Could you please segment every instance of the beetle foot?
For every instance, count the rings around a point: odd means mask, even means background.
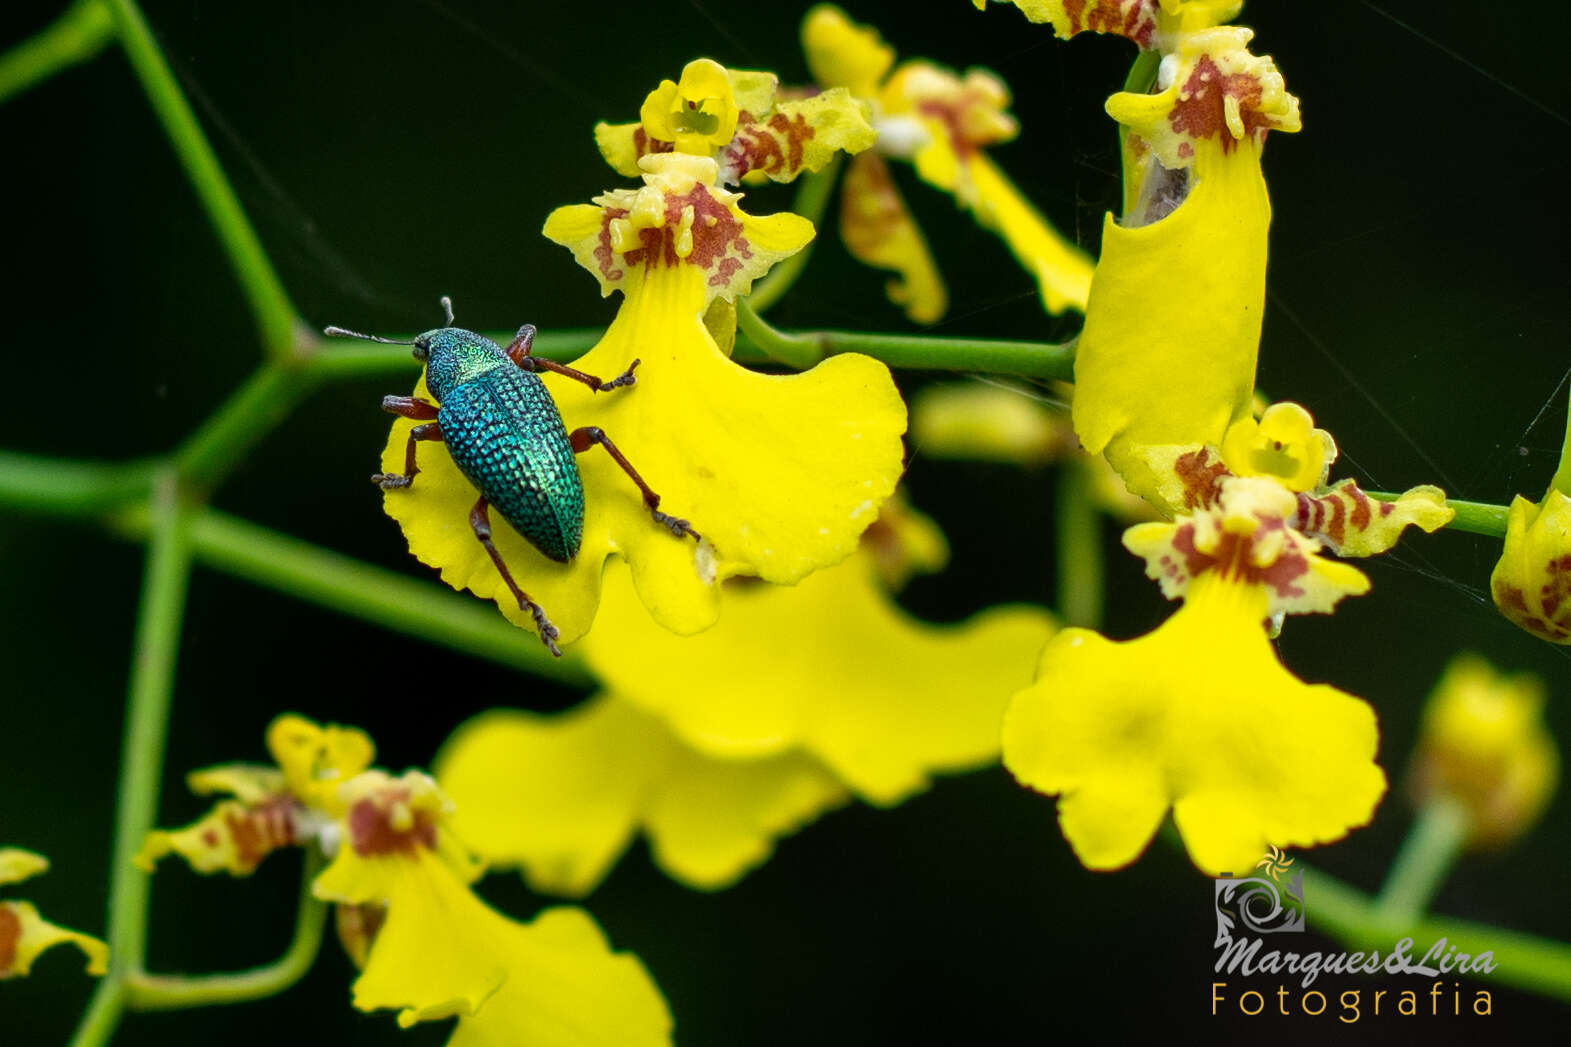
[[[385,491],[390,490],[410,487],[413,477],[409,475],[397,474],[386,474],[378,473],[371,476],[371,481]]]
[[[560,634],[558,629],[550,622],[543,609],[537,604],[531,603],[528,608],[533,615],[541,641],[548,649],[554,657],[561,657],[562,652],[555,642]]]
[[[635,385],[637,379],[634,370],[641,364],[641,359],[635,359],[623,373],[611,380],[603,382],[596,391],[605,391],[617,388]]]
[[[655,522],[666,527],[678,538],[690,535],[696,539],[701,537],[696,531],[692,529],[688,521],[662,512],[657,509],[650,509]]]

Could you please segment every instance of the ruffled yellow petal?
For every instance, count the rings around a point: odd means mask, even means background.
[[[360,1010],[398,1008],[400,1026],[460,1014],[473,1014],[508,979],[509,969],[501,940],[507,921],[486,906],[429,848],[413,847],[406,852],[360,855],[353,846],[344,846],[312,888],[318,898],[341,903],[387,903],[387,917],[373,944],[365,968],[353,986],[353,1003]]]
[[[19,901],[2,901],[0,905],[0,979],[27,975],[39,954],[55,946],[68,943],[77,946],[87,958],[86,972],[100,977],[107,972],[109,949],[102,940],[55,925],[42,918],[31,903]]]
[[[809,11],[802,24],[802,44],[812,79],[824,88],[844,87],[855,97],[871,99],[876,96],[879,85],[892,66],[895,58],[894,50],[882,41],[876,29],[852,22],[839,7],[829,4],[820,4]]]
[[[590,916],[577,908],[563,907],[544,910],[531,924],[509,923],[503,939],[510,978],[476,1016],[461,1018],[447,1047],[669,1047],[673,1022],[664,999],[643,964],[631,953],[612,953],[603,934]]]
[[[679,82],[665,81],[647,97],[640,111],[640,121],[651,138],[673,143],[677,151],[708,157],[731,140],[735,130],[739,112],[736,98],[725,68],[711,59],[697,59],[685,66]]]
[[[865,554],[839,568],[813,575],[790,588],[747,587],[730,594],[726,614],[713,629],[684,639],[658,628],[629,597],[626,571],[609,570],[603,620],[585,644],[590,666],[614,693],[665,719],[685,743],[716,758],[753,758],[798,750],[816,757],[864,800],[891,805],[925,786],[931,773],[981,766],[997,754],[997,720],[1005,697],[1028,678],[1031,659],[1051,630],[1046,614],[1031,607],[996,607],[961,625],[939,626],[916,621],[900,610],[875,581],[874,566]]]
[[[267,746],[286,778],[290,790],[305,806],[335,815],[342,812],[336,801],[340,786],[369,767],[375,755],[375,747],[368,735],[356,728],[333,725],[322,726],[296,714],[285,714],[275,719],[267,730]]]
[[[281,794],[288,792],[287,780],[280,770],[269,766],[237,763],[212,767],[192,772],[187,776],[187,787],[196,795],[228,794],[247,806],[260,805]]]
[[[1107,108],[1140,142],[1148,169],[1141,177],[1141,202],[1122,225],[1108,216],[1076,363],[1075,428],[1088,452],[1106,453],[1132,490],[1170,512],[1176,507],[1162,498],[1160,467],[1151,456],[1172,462],[1172,448],[1219,444],[1230,424],[1249,415],[1264,298],[1269,201],[1258,161],[1265,128],[1297,129],[1297,107],[1269,60],[1247,54],[1248,30],[1214,29],[1185,36],[1174,82],[1158,95],[1115,94]]]
[[[925,240],[908,209],[882,157],[869,151],[853,157],[843,179],[840,218],[840,234],[850,253],[865,264],[897,273],[885,289],[890,301],[902,307],[913,323],[934,324],[947,309],[947,291]]]
[[[799,247],[806,235],[783,240],[778,231],[808,224],[792,215],[784,226],[740,215],[731,194],[693,178],[714,162],[676,154],[645,158],[655,202],[673,221],[643,226],[643,238],[613,231],[630,211],[619,207],[593,208],[595,229],[584,242],[566,234],[583,213],[558,211],[547,224],[547,234],[568,245],[627,296],[605,337],[574,366],[610,378],[641,359],[635,387],[601,394],[555,375],[543,376],[569,429],[599,426],[662,498],[661,510],[688,520],[704,541],[678,537],[652,519],[635,485],[604,450],[592,448],[578,458],[586,502],[582,547],[571,563],[553,563],[498,519],[493,522],[495,543],[519,585],[544,607],[566,643],[586,633],[595,614],[603,561],[614,553],[627,561],[648,611],[666,628],[688,633],[706,628],[718,615],[718,581],[740,572],[787,584],[848,555],[901,474],[905,410],[886,366],[856,354],[837,356],[801,375],[777,376],[750,372],[724,357],[701,320],[712,300],[741,292],[775,259]],[[421,447],[419,482],[407,489],[388,492],[383,505],[402,526],[413,554],[441,571],[448,584],[496,600],[511,621],[532,629],[466,522],[477,494],[440,445]],[[385,470],[399,471],[411,421],[395,421],[383,462]],[[720,207],[717,225],[685,220],[695,208],[663,194]],[[603,240],[605,271],[594,259]]]
[[[776,182],[788,182],[805,172],[818,172],[840,152],[855,154],[871,148],[878,134],[868,121],[864,105],[843,88],[828,89],[810,97],[773,103],[770,110],[756,114],[745,111],[730,142],[719,154],[720,181],[734,185],[748,174],[761,173]]]
[[[1571,498],[1552,488],[1541,503],[1535,504],[1518,495],[1511,504],[1502,554],[1491,576],[1491,588],[1496,605],[1507,618],[1538,637],[1560,644],[1571,643],[1571,554]]]
[[[36,853],[16,848],[0,848],[0,885],[4,885],[21,882],[46,872],[49,867],[48,859]]]
[[[1392,501],[1374,501],[1359,489],[1355,481],[1348,479],[1314,493],[1299,495],[1299,513],[1295,527],[1320,539],[1341,556],[1360,557],[1378,554],[1393,547],[1407,527],[1414,526],[1431,533],[1447,524],[1455,515],[1441,489],[1431,485],[1421,485],[1408,490]]]
[[[138,867],[150,872],[162,858],[171,853],[178,854],[198,873],[210,874],[222,871],[234,876],[249,876],[273,850],[303,842],[309,831],[307,811],[288,791],[281,791],[253,802],[223,800],[198,821],[180,830],[156,830],[149,833],[134,860]]]
[[[1298,498],[1274,480],[1258,477],[1229,477],[1223,480],[1219,496],[1212,506],[1170,522],[1141,523],[1129,529],[1123,538],[1127,548],[1147,561],[1147,574],[1159,582],[1169,599],[1182,598],[1201,577],[1220,573],[1268,593],[1268,614],[1329,613],[1343,596],[1367,593],[1370,584],[1365,574],[1348,565],[1319,556],[1320,542],[1297,531],[1291,524],[1299,508]]]
[[[458,806],[452,824],[492,864],[519,865],[534,890],[580,896],[597,886],[640,827],[648,834],[657,862],[671,875],[692,886],[711,889],[727,886],[768,857],[775,841],[846,799],[845,790],[822,766],[803,754],[789,753],[752,760],[716,760],[685,746],[660,720],[611,695],[603,695],[568,713],[550,716],[496,709],[466,724],[446,743],[436,767],[444,789]]]
[[[594,130],[597,147],[606,161],[617,173],[630,178],[637,178],[642,174],[638,162],[642,156],[673,151],[672,142],[651,138],[640,121],[621,124],[597,123]]]
[[[1374,761],[1379,733],[1368,705],[1330,686],[1302,684],[1281,666],[1261,626],[1267,607],[1265,590],[1209,572],[1196,580],[1183,607],[1152,634],[1120,644],[1083,629],[1066,629],[1050,642],[1043,654],[1035,683],[1012,699],[1003,725],[1004,762],[1021,782],[1041,792],[1060,794],[1060,826],[1082,862],[1092,869],[1114,869],[1138,858],[1169,804],[1194,864],[1209,875],[1249,869],[1267,846],[1302,846],[1334,840],[1367,821],[1385,790],[1385,777]]]
[[[1480,849],[1502,846],[1526,832],[1539,819],[1553,794],[1559,771],[1558,753],[1543,718],[1545,695],[1542,682],[1531,674],[1501,675],[1479,656],[1463,654],[1453,659],[1426,705],[1411,777],[1413,797],[1421,804],[1445,798],[1462,804],[1469,817],[1469,844]]]

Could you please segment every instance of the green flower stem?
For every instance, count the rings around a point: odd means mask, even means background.
[[[1101,623],[1103,608],[1104,551],[1100,516],[1091,497],[1088,471],[1075,462],[1067,462],[1059,467],[1055,511],[1056,519],[1058,591],[1058,612],[1066,625],[1096,629]]]
[[[111,954],[107,980],[122,983],[141,972],[145,958],[149,897],[149,876],[132,863],[154,823],[163,770],[163,758],[190,567],[188,520],[174,472],[165,468],[156,479],[148,507],[150,539],[135,638],[121,762],[111,876],[108,938]],[[108,1041],[126,997],[105,989],[85,1018],[74,1041],[75,1047],[94,1047]]]
[[[428,642],[440,644],[535,675],[575,686],[590,687],[596,682],[579,657],[570,652],[554,659],[533,634],[508,623],[493,606],[429,583],[418,581],[209,509],[194,516],[189,527],[195,556],[204,564],[246,580]],[[134,518],[121,521],[122,528],[134,531],[140,524]]]
[[[1061,344],[938,337],[922,335],[890,335],[843,331],[784,332],[768,325],[743,298],[736,300],[739,329],[774,361],[799,370],[806,370],[832,355],[851,352],[866,354],[891,367],[943,371],[969,371],[1047,379],[1071,380],[1074,351],[1073,342]]]
[[[1571,399],[1568,399],[1568,413],[1566,429],[1562,450],[1557,470],[1552,479],[1550,487],[1571,497]]]
[[[175,461],[183,482],[199,490],[212,488],[266,435],[285,420],[302,399],[315,387],[314,375],[297,363],[269,362],[261,367],[175,451]]]
[[[294,985],[310,968],[320,951],[329,905],[313,896],[312,885],[324,865],[320,850],[313,845],[303,848],[302,878],[296,926],[291,944],[283,956],[272,964],[237,972],[197,976],[165,976],[132,973],[127,982],[129,1008],[139,1011],[183,1009],[243,1002],[275,995]]]
[[[193,185],[236,272],[257,323],[262,346],[271,359],[286,357],[295,347],[293,307],[264,250],[134,0],[107,0],[126,54]]]
[[[412,358],[409,346],[362,342],[335,339],[309,358],[304,365],[313,377],[325,381],[380,375],[392,375],[418,372],[420,365]],[[605,334],[604,328],[570,328],[538,333],[533,344],[532,355],[562,362],[572,361],[594,346]],[[489,332],[486,336],[504,346],[513,339],[514,332]]]
[[[52,24],[0,56],[0,102],[4,102],[70,67],[95,57],[112,38],[112,21],[108,11],[99,0],[77,0]]]
[[[110,1041],[123,1014],[127,992],[126,985],[120,978],[104,977],[100,981],[71,1041],[69,1047],[101,1047]]]
[[[24,510],[66,515],[99,515],[131,501],[148,498],[159,463],[140,461],[117,464],[45,458],[0,450],[0,505]]]
[[[1509,510],[1507,506],[1447,499],[1446,505],[1455,511],[1455,517],[1445,526],[1450,529],[1494,537],[1504,537]],[[1396,501],[1402,496],[1398,493],[1386,492],[1366,492],[1369,497],[1381,501]]]
[[[1402,937],[1413,937],[1417,960],[1430,945],[1442,938],[1462,952],[1475,956],[1485,951],[1492,952],[1496,965],[1494,972],[1476,972],[1467,976],[1571,1002],[1571,945],[1489,925],[1446,918],[1424,918],[1399,927],[1391,925],[1376,900],[1317,870],[1308,870],[1305,877],[1309,925],[1352,949],[1377,949],[1387,954]]]
[[[763,278],[754,285],[747,299],[755,313],[763,313],[784,296],[806,266],[817,236],[800,250],[779,263]],[[791,209],[795,213],[808,219],[817,229],[820,225],[843,163],[843,154],[837,152],[828,165],[818,172],[806,176],[801,179]]]
[[[1466,808],[1445,796],[1425,802],[1391,866],[1375,903],[1377,919],[1389,927],[1400,928],[1416,923],[1427,910],[1432,899],[1448,875],[1469,835],[1470,826]]]

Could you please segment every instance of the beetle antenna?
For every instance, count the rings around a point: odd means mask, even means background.
[[[385,344],[412,345],[412,342],[393,340],[382,337],[360,333],[336,326],[329,326],[323,329],[324,336],[342,336],[371,341]]]
[[[446,322],[446,326],[451,327],[454,323],[454,313],[450,296],[443,295],[440,300],[445,313]]]

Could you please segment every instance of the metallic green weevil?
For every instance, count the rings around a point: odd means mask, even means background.
[[[330,326],[323,333],[385,343],[411,345],[414,358],[425,364],[427,387],[437,404],[418,397],[384,396],[382,409],[418,422],[409,433],[405,473],[375,474],[370,479],[385,491],[409,487],[418,473],[416,445],[423,440],[444,442],[455,464],[480,495],[470,514],[470,525],[521,607],[533,614],[542,642],[558,657],[557,632],[542,607],[519,588],[492,541],[488,510],[493,505],[508,524],[552,561],[567,562],[577,554],[583,536],[584,492],[575,457],[598,443],[637,485],[655,521],[677,536],[700,536],[683,520],[659,511],[660,498],[600,428],[591,426],[567,432],[558,408],[535,370],[549,370],[581,382],[598,393],[635,384],[636,359],[620,376],[608,381],[530,354],[537,328],[526,323],[505,349],[481,334],[454,327],[451,301],[442,297],[447,325],[418,335],[412,342],[401,342]]]

